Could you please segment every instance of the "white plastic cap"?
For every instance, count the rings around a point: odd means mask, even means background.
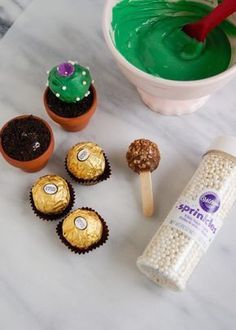
[[[216,138],[210,146],[207,152],[214,150],[217,151],[221,151],[236,157],[236,137],[232,136],[221,136],[217,138]]]

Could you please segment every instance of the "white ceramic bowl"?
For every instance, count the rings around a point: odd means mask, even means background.
[[[114,45],[113,40],[113,32],[111,27],[112,15],[112,8],[121,0],[107,0],[105,7],[103,19],[103,29],[106,42],[120,69],[129,81],[135,85],[142,99],[147,106],[153,110],[166,115],[178,115],[190,113],[201,107],[206,101],[212,93],[226,85],[236,74],[236,38],[230,39],[232,50],[232,58],[229,68],[224,72],[212,77],[200,80],[190,81],[181,81],[169,80],[153,76],[140,70],[126,60],[119,52]],[[235,14],[231,16],[231,21],[236,24],[236,16]],[[209,5],[209,0],[199,0],[199,2],[206,3]],[[216,5],[216,0],[210,0],[212,6]]]

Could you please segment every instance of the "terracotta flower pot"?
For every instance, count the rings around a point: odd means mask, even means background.
[[[32,117],[40,121],[46,126],[49,131],[50,135],[50,141],[49,145],[47,149],[43,154],[36,158],[32,160],[27,161],[23,161],[17,160],[9,156],[4,150],[2,144],[2,140],[0,137],[0,148],[0,152],[6,161],[13,166],[19,168],[24,171],[27,172],[36,172],[42,169],[47,163],[53,152],[54,148],[54,138],[52,130],[48,123],[42,119],[36,116],[22,115],[24,116],[19,116],[12,119],[5,124],[2,128],[0,132],[0,136],[1,137],[4,130],[10,122],[15,121],[13,120],[20,119],[30,117]]]
[[[94,86],[91,86],[93,93],[94,97],[92,105],[88,111],[82,115],[77,117],[72,118],[68,118],[60,116],[53,112],[48,106],[46,96],[48,91],[48,87],[45,91],[44,94],[44,105],[47,112],[51,119],[63,127],[66,131],[75,132],[82,130],[86,127],[94,113],[96,109],[97,105],[97,94],[95,89]]]

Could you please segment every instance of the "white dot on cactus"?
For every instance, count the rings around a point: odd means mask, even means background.
[[[48,70],[46,72],[48,75],[50,71]]]
[[[86,75],[86,71],[82,71],[82,75],[85,76]]]
[[[66,86],[62,86],[62,90],[66,90],[68,88]]]
[[[89,66],[85,67],[89,70],[90,70],[90,67]]]
[[[56,97],[60,97],[60,94],[58,93],[56,93]]]
[[[77,96],[76,101],[80,101],[80,97],[78,97]]]
[[[88,83],[85,81],[83,81],[83,85],[86,85]]]

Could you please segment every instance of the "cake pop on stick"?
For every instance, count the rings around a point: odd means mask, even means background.
[[[160,153],[157,144],[149,140],[145,139],[138,139],[131,143],[128,149],[126,156],[128,165],[132,170],[140,175],[141,185],[141,191],[143,214],[149,217],[153,215],[154,210],[153,197],[152,184],[151,173],[158,167],[160,160]]]

